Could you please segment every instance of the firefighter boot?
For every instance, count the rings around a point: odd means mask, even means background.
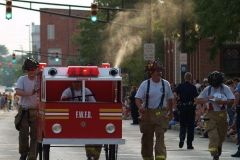
[[[95,160],[94,157],[87,157],[87,160]]]
[[[218,155],[214,155],[216,156],[213,156],[213,160],[219,160],[219,156]]]
[[[218,147],[218,155],[221,156],[222,152],[222,147]]]
[[[19,160],[26,160],[27,159],[27,155],[21,155]]]
[[[235,152],[237,153],[230,155],[233,157],[240,157],[240,151]]]

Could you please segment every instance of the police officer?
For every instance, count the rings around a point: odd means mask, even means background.
[[[136,105],[138,106],[140,114],[140,130],[142,134],[141,143],[142,144],[141,151],[142,156],[144,160],[153,160],[154,158],[153,154],[154,134],[156,138],[155,145],[155,160],[166,160],[166,147],[164,141],[164,134],[168,127],[168,122],[172,115],[172,101],[174,97],[170,86],[169,82],[162,78],[162,68],[158,62],[155,61],[149,65],[148,71],[149,69],[150,78],[142,82],[135,96],[136,100]]]
[[[191,83],[192,78],[192,74],[190,72],[186,72],[184,76],[185,82],[184,82],[177,87],[175,91],[176,91],[177,97],[177,107],[179,111],[180,115],[180,131],[179,136],[180,140],[179,144],[179,148],[182,148],[184,144],[185,138],[187,132],[187,149],[194,149],[194,147],[192,145],[193,139],[194,141],[194,135],[195,115],[195,108],[194,100],[198,95],[197,89],[196,86]]]
[[[236,125],[237,133],[237,137],[238,141],[237,142],[238,148],[236,153],[231,155],[233,157],[240,157],[240,83],[238,83],[236,88],[235,90],[235,94],[238,105],[237,103],[236,108],[236,123],[235,121]]]
[[[209,150],[213,159],[214,160],[219,160],[219,156],[221,155],[222,151],[222,145],[226,136],[227,132],[227,115],[226,108],[227,110],[227,105],[233,103],[233,102],[235,98],[232,92],[229,87],[224,84],[223,85],[224,77],[223,73],[217,71],[213,71],[208,77],[209,86],[205,87],[204,89],[197,98],[196,101],[197,104],[203,104],[207,103],[208,107],[208,112],[205,117],[206,125],[206,131],[208,132],[209,142]]]
[[[19,152],[21,155],[19,160],[36,160],[37,154],[36,128],[37,124],[36,121],[37,111],[36,109],[38,104],[37,103],[37,95],[36,93],[38,88],[36,88],[37,84],[36,76],[38,64],[38,62],[32,58],[27,58],[24,63],[22,67],[23,71],[27,71],[27,74],[19,77],[17,81],[17,84],[15,89],[16,91],[16,95],[20,97],[19,101],[19,105],[18,116],[19,118],[17,126],[19,127]],[[30,145],[29,142],[29,135],[30,137]]]

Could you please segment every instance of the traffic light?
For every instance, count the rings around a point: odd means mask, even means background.
[[[16,63],[16,54],[14,52],[12,55],[12,63]]]
[[[98,7],[97,3],[92,3],[91,6],[91,20],[92,22],[96,22],[97,20],[97,15]]]
[[[58,52],[56,52],[55,59],[56,63],[57,62],[59,61],[59,57]]]
[[[6,18],[7,20],[12,19],[12,0],[6,0]]]

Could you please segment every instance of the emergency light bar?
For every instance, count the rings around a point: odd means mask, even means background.
[[[102,63],[102,66],[100,67],[105,68],[110,68],[110,63]]]
[[[99,71],[97,66],[68,66],[68,68],[67,73],[69,77],[97,77],[99,75]]]
[[[41,70],[42,71],[45,66],[46,68],[47,64],[45,63],[39,63],[39,67],[38,65],[39,70]]]

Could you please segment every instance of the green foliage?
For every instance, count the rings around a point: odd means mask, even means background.
[[[82,65],[91,64],[98,65],[101,60],[101,46],[102,36],[101,32],[104,25],[105,24],[87,21],[85,21],[80,23],[79,28],[81,31],[81,33],[77,35],[73,38],[75,44],[79,44],[81,46],[79,49],[79,56],[77,59],[77,61]]]
[[[16,58],[17,60],[15,64],[12,64],[12,56],[10,55],[3,58],[0,60],[2,65],[1,64],[0,71],[0,84],[4,86],[13,86],[13,85],[16,81],[19,76],[22,75],[22,69],[21,71],[22,62],[20,57],[18,55]]]
[[[238,0],[229,0],[231,1],[225,0],[195,0],[195,10],[197,17],[198,23],[200,26],[200,34],[201,38],[212,38],[213,42],[212,54],[214,57],[214,55],[221,46],[226,42],[230,42],[235,43],[235,42],[240,40],[240,35],[239,37],[240,29],[240,1]]]
[[[0,55],[7,55],[9,52],[7,48],[5,47],[7,46],[1,45],[0,46]]]
[[[110,22],[111,23],[106,23],[85,21],[81,21],[78,27],[80,32],[76,34],[73,38],[74,43],[79,46],[79,55],[73,59],[69,59],[67,63],[74,64],[83,64],[81,65],[90,64],[98,65],[104,62],[108,62],[115,65],[116,57],[123,52],[127,53],[121,58],[123,59],[118,67],[122,68],[122,72],[127,75],[129,85],[139,85],[144,78],[144,69],[145,63],[143,59],[143,43],[147,37],[146,33],[147,29],[143,28],[146,24],[146,16],[140,17],[140,12],[128,12],[124,11],[120,12],[115,10],[104,10],[100,9],[97,15],[99,22],[101,20]],[[123,8],[134,9],[136,4],[140,2],[147,2],[144,0],[133,0],[129,1],[125,0],[97,0],[99,7],[118,8]],[[163,52],[164,48],[162,28],[154,24],[153,29],[154,33],[152,38],[156,46],[156,57],[163,59]],[[138,8],[140,10],[142,9]]]
[[[134,54],[130,57],[129,57],[123,62],[121,66],[124,73],[128,73],[128,76],[129,86],[133,85],[138,86],[145,77],[144,76],[144,62],[142,56],[141,57],[142,52],[140,50]]]

